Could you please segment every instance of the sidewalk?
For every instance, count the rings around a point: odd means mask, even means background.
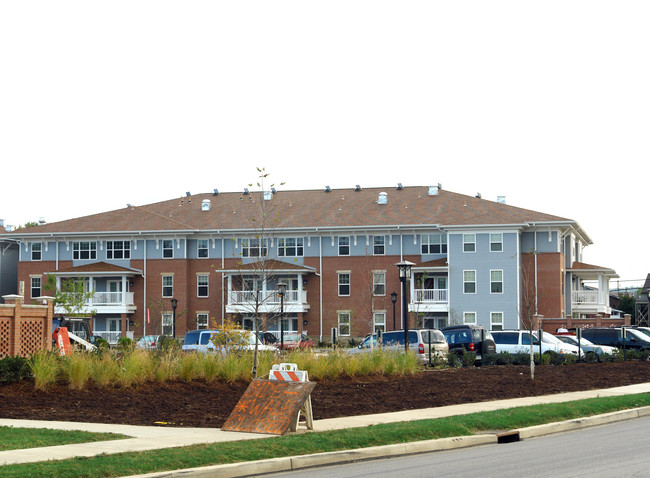
[[[271,436],[259,434],[228,432],[215,428],[156,427],[123,425],[7,419],[0,419],[0,426],[6,426],[30,428],[44,428],[118,433],[132,437],[127,439],[89,443],[4,451],[0,452],[0,465],[65,459],[77,457],[88,457],[96,455],[150,450],[199,444],[266,438]],[[650,383],[645,383],[615,388],[566,393],[536,397],[529,397],[494,401],[362,416],[318,420],[314,420],[314,432],[367,426],[376,424],[436,418],[539,404],[563,402],[591,398],[632,394],[650,392]]]

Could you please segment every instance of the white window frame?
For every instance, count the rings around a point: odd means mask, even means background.
[[[378,328],[381,328],[382,333],[386,331],[386,311],[375,311],[373,314],[373,328],[372,333],[376,333]]]
[[[442,233],[434,233],[432,234],[421,234],[421,254],[447,254],[447,235]]]
[[[283,238],[278,238],[277,253],[279,257],[304,257],[304,237],[285,237]]]
[[[504,313],[502,312],[490,312],[490,330],[501,331],[499,330],[504,330]],[[501,320],[496,320],[496,319],[500,319]]]
[[[241,253],[242,257],[258,258],[263,257],[267,257],[268,253],[268,245],[262,243],[267,241],[266,239],[262,240],[256,237],[251,238],[241,238]]]
[[[493,294],[502,294],[504,293],[504,289],[503,270],[490,270],[490,293]],[[492,287],[496,284],[500,284],[500,291],[494,291]],[[500,280],[494,280],[493,275],[493,273],[499,273],[500,275]]]
[[[197,312],[196,317],[197,329],[203,330],[204,329],[208,329],[209,325],[209,313],[203,312]]]
[[[163,298],[173,298],[174,294],[174,274],[162,274],[161,278],[162,289],[161,293]],[[171,294],[165,294],[165,289],[167,288],[171,289]]]
[[[373,235],[373,255],[382,256],[386,254],[386,235]]]
[[[489,233],[490,244],[489,248],[490,252],[503,252],[503,233]]]
[[[174,240],[170,239],[166,239],[162,240],[162,258],[165,259],[173,259],[174,257]]]
[[[373,296],[386,296],[386,271],[373,271]]]
[[[37,298],[42,296],[42,276],[38,275],[40,276],[30,276],[30,297],[33,299]],[[37,294],[34,294],[34,292],[37,288],[38,290]],[[37,281],[39,285],[35,285],[35,281]]]
[[[339,336],[346,337],[351,335],[351,311],[338,311],[337,314],[337,328]]]
[[[464,312],[463,315],[463,323],[466,324],[477,324],[478,320],[477,313],[475,312]],[[472,318],[471,319],[471,320],[468,319]]]
[[[41,242],[32,242],[31,245],[31,260],[34,261],[42,261],[42,257],[43,243]]]
[[[476,233],[463,233],[463,253],[476,253]]]
[[[207,239],[198,239],[197,242],[197,258],[208,258],[209,256],[209,240]]]
[[[73,260],[97,260],[97,241],[73,241]],[[88,257],[83,257],[84,255],[88,255]],[[87,245],[87,248],[83,247]]]
[[[466,294],[475,294],[477,293],[477,289],[476,270],[463,270],[463,293]],[[474,291],[467,292],[467,285],[469,284],[473,284],[474,286]],[[466,273],[472,273],[473,275],[473,280],[467,280],[466,275]]]
[[[202,273],[196,275],[197,281],[197,298],[205,298],[209,297],[209,274]],[[205,294],[201,295],[201,289],[203,286],[205,289]],[[205,282],[202,283],[203,278]]]
[[[350,256],[351,252],[351,237],[349,236],[339,236],[338,239],[338,255],[341,256]]]
[[[161,316],[161,331],[162,335],[166,335],[171,336],[173,329],[173,312],[163,312]]]
[[[130,259],[130,241],[122,241],[118,240],[116,241],[110,240],[112,241],[106,241],[106,258],[111,260],[126,259]],[[115,247],[118,242],[122,247]],[[122,257],[115,257],[116,253]]]
[[[337,274],[337,280],[338,296],[343,297],[349,297],[351,294],[351,271],[338,271]],[[341,288],[347,286],[347,294],[341,292]],[[346,278],[347,276],[347,281],[343,281],[342,279]]]

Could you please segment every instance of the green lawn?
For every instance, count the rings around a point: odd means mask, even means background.
[[[490,430],[506,430],[565,420],[650,405],[650,394],[633,395],[590,399],[556,404],[540,405],[464,415],[439,419],[389,424],[327,432],[298,434],[265,439],[194,446],[143,452],[117,454],[50,462],[44,462],[0,467],[0,475],[4,477],[48,477],[55,476],[78,477],[111,477],[211,465],[358,448],[455,436],[469,435]]]
[[[0,426],[0,451],[61,445],[111,440],[128,438],[127,436],[111,433],[97,433],[49,429],[37,429]]]

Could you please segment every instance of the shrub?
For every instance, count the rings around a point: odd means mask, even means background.
[[[88,354],[74,351],[70,356],[62,357],[62,374],[68,382],[68,386],[73,389],[78,390],[82,389],[90,379],[92,370],[91,360]]]
[[[125,352],[129,352],[134,350],[135,346],[133,340],[127,337],[120,337],[117,342],[116,347],[117,349]]]
[[[106,387],[118,381],[119,375],[119,368],[118,363],[114,357],[109,353],[99,355],[94,355],[93,359],[90,362],[90,376],[92,381],[99,387]]]
[[[132,353],[124,355],[121,360],[121,365],[118,376],[119,383],[124,387],[128,387],[134,384],[140,384],[150,379],[153,375],[153,362],[152,355],[143,350],[137,350]]]
[[[25,357],[15,356],[13,357],[6,357],[0,360],[0,384],[16,382],[25,379],[31,378],[32,374]]]
[[[59,356],[54,352],[45,351],[34,354],[28,361],[28,366],[34,378],[35,384],[35,388],[38,390],[42,390],[55,383],[60,373],[60,367]]]

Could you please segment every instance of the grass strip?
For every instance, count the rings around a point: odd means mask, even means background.
[[[42,447],[61,445],[94,442],[130,438],[123,435],[112,433],[100,433],[51,429],[37,429],[6,426],[0,426],[0,451]]]
[[[193,446],[142,452],[116,454],[49,462],[32,463],[21,465],[7,465],[0,468],[0,475],[4,477],[48,477],[55,476],[78,477],[111,477],[220,464],[359,448],[456,436],[464,436],[491,430],[506,430],[583,417],[650,405],[650,393],[589,399],[564,403],[529,406],[436,419],[431,419],[317,433],[309,433],[264,439]]]

